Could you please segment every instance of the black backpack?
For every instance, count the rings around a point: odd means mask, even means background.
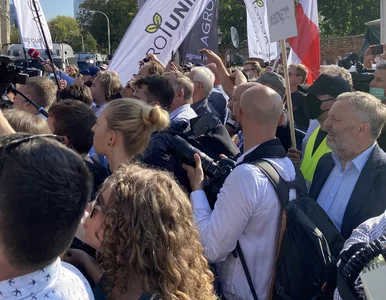
[[[273,286],[272,299],[277,300],[306,300],[314,298],[321,293],[322,288],[335,265],[335,261],[329,249],[329,242],[336,247],[342,247],[344,242],[336,228],[328,216],[315,200],[308,197],[305,186],[303,177],[299,169],[295,167],[296,173],[296,180],[289,182],[284,181],[274,167],[268,162],[264,160],[249,162],[256,166],[266,175],[276,190],[283,209],[277,251],[277,260]],[[258,300],[240,245],[237,244],[236,253],[240,257],[254,300]],[[289,201],[289,192],[292,188],[297,190],[297,196],[295,200]],[[322,232],[326,231],[329,241]]]

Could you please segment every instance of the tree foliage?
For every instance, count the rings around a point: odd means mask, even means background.
[[[380,0],[319,0],[318,3],[321,36],[345,36],[363,34],[365,31],[365,23],[372,20],[380,18]]]
[[[11,26],[10,43],[13,44],[17,44],[21,43],[20,39],[20,35],[18,30],[15,26]]]
[[[108,48],[107,27],[107,22],[106,17],[98,13],[93,14],[89,11],[91,10],[104,12],[109,17],[111,33],[111,41],[112,53],[117,48],[132,20],[137,12],[137,7],[136,0],[111,0],[107,1],[103,0],[86,0],[81,7],[81,12],[78,21],[82,27],[89,31],[97,40],[98,45],[106,52]]]
[[[246,13],[246,8],[243,0],[220,0],[219,5],[219,28],[223,34],[223,38],[222,43],[225,44],[231,44],[231,39],[230,28],[233,26],[238,30],[240,38],[240,42],[247,39],[247,27],[246,22],[247,24]]]
[[[75,52],[79,52],[82,51],[82,41],[81,34],[83,35],[84,39],[85,52],[92,52],[96,51],[97,47],[97,42],[93,36],[88,32],[81,29],[78,23],[74,18],[66,16],[57,16],[57,17],[49,21],[48,24],[50,30],[52,41],[60,43],[66,43],[71,45]]]

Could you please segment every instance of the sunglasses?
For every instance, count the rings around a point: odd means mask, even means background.
[[[89,214],[90,220],[93,217],[96,211],[101,212],[103,212],[102,206],[100,204],[100,194],[97,194],[96,199],[91,202],[91,206],[90,215]]]

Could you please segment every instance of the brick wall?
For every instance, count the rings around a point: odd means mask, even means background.
[[[330,63],[334,64],[336,56],[341,56],[342,58],[351,52],[359,52],[362,46],[364,38],[364,35],[359,35],[355,36],[342,37],[326,38],[321,38],[320,42],[321,46],[321,65],[326,59]]]

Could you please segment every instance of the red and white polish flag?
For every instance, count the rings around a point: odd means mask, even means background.
[[[295,9],[296,20],[297,22],[298,36],[288,39],[291,49],[289,57],[289,64],[296,63],[300,63],[304,65],[308,68],[309,74],[307,83],[311,84],[316,79],[319,74],[320,64],[320,41],[319,30],[318,15],[317,0],[300,0]]]

